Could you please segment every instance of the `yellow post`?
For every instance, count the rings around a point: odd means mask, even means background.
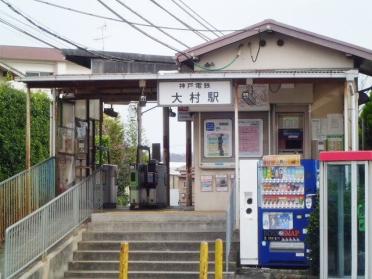
[[[199,279],[207,279],[208,275],[208,243],[204,241],[202,243],[201,241],[200,252],[200,268]]]
[[[122,242],[121,245],[120,254],[119,273],[119,279],[128,279],[128,261],[129,257],[128,256],[129,250],[129,246],[128,242]]]
[[[215,242],[215,279],[223,279],[223,243],[221,239],[217,239]]]

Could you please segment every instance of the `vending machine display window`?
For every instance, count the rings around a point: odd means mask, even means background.
[[[304,118],[303,113],[278,113],[277,117],[278,125],[278,150],[279,154],[294,153],[303,154],[304,140]]]

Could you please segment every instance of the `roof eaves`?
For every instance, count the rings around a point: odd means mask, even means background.
[[[220,48],[234,43],[240,41],[257,34],[260,32],[272,31],[313,43],[329,48],[333,49],[366,59],[372,60],[372,50],[364,48],[348,43],[325,36],[288,25],[276,21],[271,19],[268,19],[243,29],[213,40],[194,47],[184,51],[184,52],[194,56],[198,56]],[[181,62],[188,60],[181,52],[176,55],[178,61]]]

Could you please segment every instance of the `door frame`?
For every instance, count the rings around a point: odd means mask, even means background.
[[[339,161],[335,162],[321,162],[322,166],[320,170],[320,185],[321,185],[319,193],[320,197],[319,199],[320,205],[319,211],[320,223],[320,278],[324,279],[328,278],[328,217],[328,186],[327,182],[328,178],[327,173],[328,165],[351,165],[351,222],[352,226],[351,231],[352,235],[351,252],[351,277],[347,278],[357,279],[358,265],[358,240],[357,236],[358,232],[357,205],[358,200],[357,193],[357,177],[357,165],[364,165],[365,173],[365,181],[364,185],[365,197],[365,218],[366,222],[365,235],[365,278],[370,278],[372,260],[368,258],[372,251],[372,241],[368,238],[369,228],[372,227],[372,222],[369,218],[370,214],[372,217],[372,207],[369,203],[372,197],[372,190],[368,191],[370,184],[368,173],[372,170],[372,165],[367,161]]]

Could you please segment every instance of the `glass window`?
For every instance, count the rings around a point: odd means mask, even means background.
[[[327,173],[328,183],[328,254],[328,276],[339,278],[351,275],[351,204],[351,165],[328,165]]]

